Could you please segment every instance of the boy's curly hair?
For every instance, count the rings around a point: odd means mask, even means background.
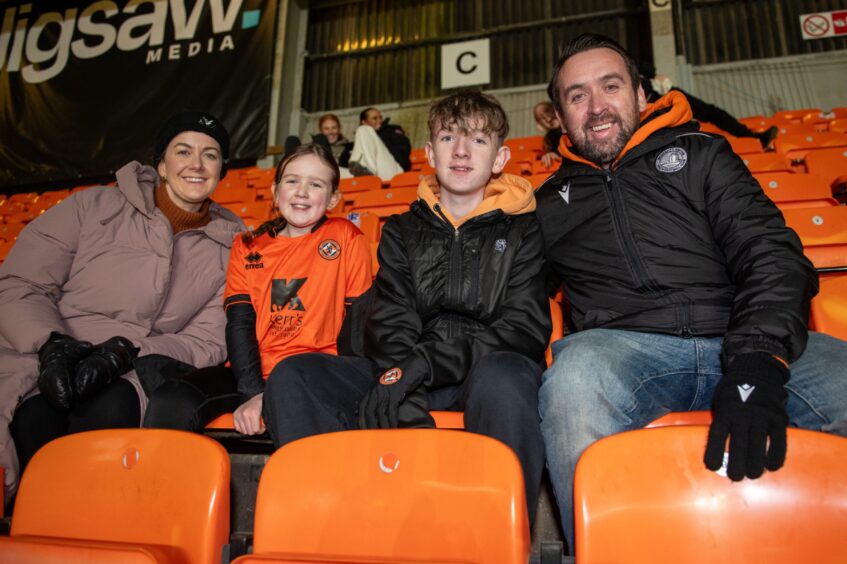
[[[508,117],[500,104],[494,97],[484,94],[477,89],[463,89],[434,102],[430,107],[429,112],[428,125],[431,137],[439,130],[448,130],[455,126],[461,133],[466,133],[473,129],[478,129],[489,135],[493,133],[497,134],[499,145],[503,142],[509,131]]]

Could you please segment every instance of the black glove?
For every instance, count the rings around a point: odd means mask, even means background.
[[[119,335],[93,347],[92,353],[77,364],[75,372],[75,389],[76,397],[80,400],[84,400],[90,397],[121,375],[129,371],[132,367],[132,361],[137,357],[139,350],[127,339]]]
[[[754,479],[762,475],[765,468],[773,472],[783,465],[786,452],[786,430],[788,423],[786,409],[787,393],[784,387],[789,378],[789,369],[778,358],[766,353],[749,353],[736,356],[728,365],[716,388],[712,405],[713,421],[710,428],[704,459],[705,466],[711,470],[718,470],[722,465],[727,436],[730,437],[727,476],[734,481],[742,480],[745,476]]]
[[[420,386],[422,382],[422,375],[415,376],[404,373],[402,369],[396,367],[388,370],[383,373],[374,387],[370,389],[361,402],[359,410],[359,425],[361,429],[386,428],[397,428],[399,408],[406,396]]]
[[[53,407],[62,411],[69,411],[73,404],[74,391],[72,385],[72,376],[78,361],[91,353],[94,346],[89,342],[77,340],[69,336],[54,331],[38,351],[39,367],[38,388],[46,401]]]

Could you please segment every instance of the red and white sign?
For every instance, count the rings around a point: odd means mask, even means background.
[[[800,26],[803,39],[817,39],[836,36],[847,35],[847,10],[824,12],[805,14],[800,16]]]

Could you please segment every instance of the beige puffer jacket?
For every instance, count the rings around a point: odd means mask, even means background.
[[[0,465],[6,469],[5,482],[7,497],[15,490],[17,479],[17,459],[8,427],[18,403],[36,388],[38,362],[35,354],[53,330],[96,344],[119,334],[131,340],[140,348],[139,356],[158,353],[201,368],[221,363],[226,357],[222,295],[232,239],[244,226],[233,213],[213,203],[210,207],[212,220],[204,228],[184,231],[174,236],[169,221],[154,204],[154,190],[160,179],[153,168],[133,161],[117,172],[118,187],[93,188],[74,194],[25,227],[5,262],[0,267]],[[133,371],[126,376],[138,388],[144,410],[146,401]]]

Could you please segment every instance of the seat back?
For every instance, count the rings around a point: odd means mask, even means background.
[[[847,147],[847,134],[832,132],[805,132],[801,133],[788,133],[777,137],[775,141],[776,151],[794,161],[804,159],[810,151],[818,150],[833,147]]]
[[[370,175],[341,179],[339,183],[339,190],[344,194],[345,200],[352,201],[352,197],[348,199],[348,194],[370,190],[378,190],[382,188],[382,182],[381,177]]]
[[[49,443],[35,454],[23,475],[15,504],[11,536],[33,536],[96,541],[171,547],[180,553],[184,562],[207,563],[219,562],[222,546],[229,540],[229,491],[230,469],[227,453],[219,443],[200,435],[170,430],[114,429],[87,432],[65,436]]]
[[[820,275],[820,290],[811,303],[811,325],[814,330],[847,341],[847,272],[841,272],[830,274]]]
[[[538,155],[542,154],[544,147],[544,137],[540,135],[536,135],[532,136],[507,139],[504,141],[504,145],[510,148],[511,151],[516,152],[524,152],[528,151]]]
[[[847,209],[843,206],[832,206],[828,207],[784,209],[783,213],[786,224],[794,230],[800,238],[804,248],[804,252],[817,268],[840,267],[847,266]]]
[[[726,138],[730,144],[734,153],[739,155],[750,154],[756,154],[764,152],[761,143],[761,142],[758,138],[748,137],[738,137],[730,136]]]
[[[428,175],[420,170],[418,171],[412,171],[400,173],[394,176],[390,181],[389,186],[391,189],[412,187],[416,189],[419,185],[422,178]]]
[[[811,152],[806,156],[805,163],[806,170],[810,173],[815,174],[825,179],[832,189],[836,183],[847,183],[847,148],[831,148]]]
[[[847,439],[827,434],[788,428],[788,451],[784,467],[756,479],[733,483],[726,477],[705,469],[702,459],[707,433],[706,426],[680,426],[631,431],[603,439],[586,449],[577,466],[575,480],[575,526],[577,559],[586,562],[684,562],[688,564],[723,562],[767,562],[771,564],[794,562],[843,562],[847,549],[847,481],[844,477],[844,462],[847,458]]]
[[[777,153],[769,152],[768,153],[746,154],[740,157],[751,173],[768,172],[793,172],[790,161],[783,155]]]
[[[767,196],[782,209],[793,207],[820,207],[839,205],[833,197],[829,185],[823,178],[813,174],[778,172],[776,173],[758,173],[754,176]]]
[[[254,554],[307,555],[318,561],[342,561],[368,558],[381,562],[412,560],[424,562],[527,563],[530,547],[523,481],[519,461],[510,449],[492,438],[464,432],[427,429],[344,431],[298,440],[279,449],[269,460],[259,481],[254,526]]]

